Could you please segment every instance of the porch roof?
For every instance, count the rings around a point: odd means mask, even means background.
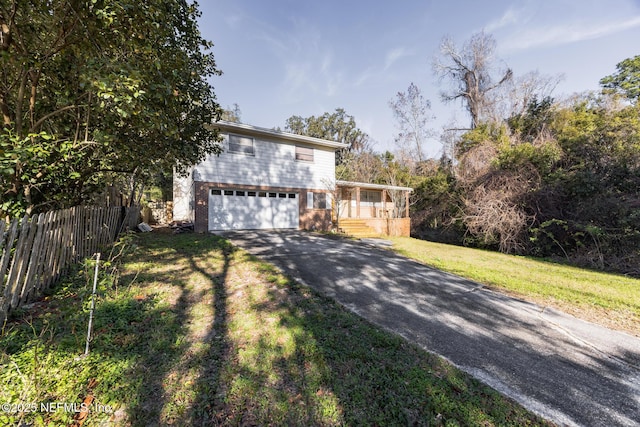
[[[337,180],[336,182],[336,186],[341,187],[359,187],[365,189],[389,190],[396,191],[403,191],[412,192],[413,190],[412,188],[408,187],[393,186],[387,185],[367,183],[347,181]]]

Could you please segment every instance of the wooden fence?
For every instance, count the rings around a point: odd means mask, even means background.
[[[78,207],[17,218],[9,223],[0,220],[0,328],[11,310],[40,295],[42,291],[55,283],[71,264],[93,255],[101,247],[112,243],[123,229],[136,227],[140,213],[139,208],[103,207]]]

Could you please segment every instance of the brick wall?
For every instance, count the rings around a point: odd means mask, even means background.
[[[328,231],[332,228],[331,209],[307,209],[307,192],[320,193],[329,193],[325,190],[302,190],[300,194],[299,217],[300,229],[316,231]]]
[[[208,232],[208,209],[209,193],[211,186],[207,183],[199,182],[195,182],[195,198],[194,221],[194,231],[200,233],[204,233]]]

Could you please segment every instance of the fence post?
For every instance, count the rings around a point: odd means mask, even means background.
[[[99,266],[100,258],[101,253],[97,253],[96,258],[96,263],[94,272],[94,276],[91,305],[89,321],[88,326],[86,343],[85,352],[85,357],[89,351],[89,345],[91,337],[91,333],[95,306],[95,299],[97,283]]]

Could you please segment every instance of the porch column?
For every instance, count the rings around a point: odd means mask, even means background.
[[[356,192],[356,218],[360,219],[360,187],[357,187],[355,188]]]
[[[386,217],[387,217],[386,212],[386,198],[387,194],[386,189],[384,189],[382,190],[381,199],[381,213],[383,218]]]
[[[409,218],[409,193],[407,190],[405,193],[405,217],[408,218]]]

